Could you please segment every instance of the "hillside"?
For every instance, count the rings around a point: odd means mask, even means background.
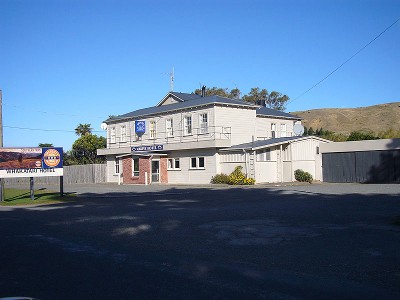
[[[321,128],[339,133],[348,134],[353,131],[370,131],[377,133],[390,129],[400,130],[400,102],[391,103],[371,106],[367,107],[351,108],[339,108],[317,109],[304,111],[290,112],[293,114],[303,118],[302,125],[308,128],[312,127],[314,130]]]

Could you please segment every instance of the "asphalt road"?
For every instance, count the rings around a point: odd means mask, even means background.
[[[92,186],[66,186],[65,191],[79,193],[75,202],[44,206],[17,208],[0,207],[0,296],[29,296],[41,299],[400,299],[400,226],[392,223],[400,214],[400,185],[323,184],[319,185],[235,187],[137,186],[96,185]]]

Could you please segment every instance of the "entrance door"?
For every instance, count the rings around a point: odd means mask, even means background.
[[[152,183],[159,182],[160,178],[160,161],[158,160],[152,160],[152,165],[151,163],[152,169],[151,167],[152,177]]]

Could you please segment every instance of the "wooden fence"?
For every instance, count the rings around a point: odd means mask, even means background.
[[[90,165],[83,165],[63,166],[64,174],[63,178],[64,184],[85,184],[106,183],[106,164],[92,164]],[[34,177],[35,184],[59,184],[59,177]],[[25,184],[29,184],[29,178],[5,178],[5,185]]]

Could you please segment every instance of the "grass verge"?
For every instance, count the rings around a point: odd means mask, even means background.
[[[48,190],[44,188],[39,189],[34,191],[35,200],[32,201],[30,197],[30,190],[25,189],[4,188],[4,201],[0,202],[0,206],[12,206],[21,205],[44,204],[48,204],[59,203],[76,200],[76,196],[72,194],[64,194],[64,197],[61,197],[59,192]]]

